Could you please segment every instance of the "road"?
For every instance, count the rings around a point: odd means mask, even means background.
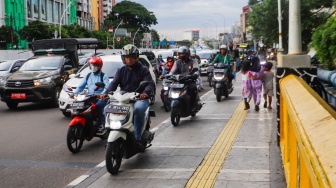
[[[68,149],[66,145],[66,135],[70,118],[64,117],[58,108],[48,108],[46,104],[32,103],[21,103],[16,110],[9,110],[4,102],[0,102],[0,177],[1,187],[63,187],[104,160],[105,156],[105,152],[104,148],[106,141],[95,138],[89,142],[85,141],[81,151],[77,154],[72,154]],[[159,124],[171,115],[161,108],[162,103],[160,98],[161,80],[157,84],[157,92],[155,102],[151,109],[155,110],[156,117],[152,119],[152,128]],[[202,95],[211,89],[206,81],[206,77],[202,77],[205,89],[200,94]]]

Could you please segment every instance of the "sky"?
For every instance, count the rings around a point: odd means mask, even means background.
[[[231,32],[231,28],[235,22],[240,22],[240,15],[242,12],[242,8],[248,4],[248,0],[134,0],[133,2],[143,5],[148,10],[154,13],[157,19],[158,24],[150,26],[151,28],[156,30],[161,38],[165,38],[169,40],[183,40],[183,31],[194,30],[200,30],[200,38],[207,37],[215,37],[216,33],[223,33],[225,28],[225,32]],[[121,2],[121,0],[117,0],[116,3]]]

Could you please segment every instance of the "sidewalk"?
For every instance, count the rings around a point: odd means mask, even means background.
[[[119,174],[115,176],[110,175],[106,170],[104,161],[88,172],[70,183],[67,187],[87,187],[91,188],[112,187],[134,188],[167,187],[181,188],[186,186],[193,187],[213,187],[223,188],[250,187],[265,188],[272,187],[281,188],[286,187],[280,152],[276,142],[276,113],[275,98],[272,103],[273,110],[263,109],[262,104],[259,112],[254,111],[254,105],[251,101],[251,109],[247,111],[242,110],[240,74],[234,84],[235,89],[227,99],[223,97],[221,102],[217,102],[212,90],[202,96],[202,102],[206,103],[196,117],[181,118],[180,126],[172,127],[169,118],[153,129],[156,133],[151,147],[144,152],[129,159],[123,159]]]

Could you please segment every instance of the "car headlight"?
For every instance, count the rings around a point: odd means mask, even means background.
[[[5,86],[7,81],[2,78],[0,78],[0,86]]]
[[[37,86],[50,84],[51,80],[52,82],[52,77],[45,77],[47,78],[37,79],[39,80],[34,80],[34,86]]]

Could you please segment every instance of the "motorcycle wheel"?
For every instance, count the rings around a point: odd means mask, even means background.
[[[173,107],[171,110],[171,122],[173,125],[174,126],[178,126],[180,120],[179,109],[178,107]]]
[[[217,89],[216,88],[217,92],[215,92],[216,94],[216,100],[219,102],[221,102],[222,94],[221,90]]]
[[[75,153],[79,152],[83,144],[83,140],[84,141],[81,137],[81,136],[83,132],[83,128],[80,124],[73,126],[68,128],[67,137],[67,146],[69,150],[73,153]]]
[[[164,104],[164,109],[167,113],[168,112],[171,110],[171,106],[169,105]]]
[[[124,142],[121,138],[113,142],[109,142],[107,145],[106,152],[106,166],[107,170],[110,174],[114,175],[118,174],[119,168],[120,168],[123,154],[124,146]]]

